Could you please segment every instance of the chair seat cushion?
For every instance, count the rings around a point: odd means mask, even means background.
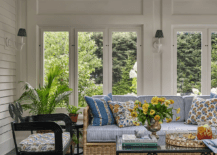
[[[144,126],[132,126],[128,127],[120,128],[116,125],[97,126],[93,126],[89,125],[87,129],[87,142],[116,142],[116,136],[122,136],[122,134],[134,134],[134,130],[144,130],[146,134],[150,134],[150,132],[146,130]],[[164,136],[170,127],[173,128],[178,128],[182,130],[197,131],[197,125],[194,125],[184,124],[184,122],[173,122],[169,123],[163,123],[161,127],[161,130],[156,133],[160,136]],[[211,129],[214,130],[214,127]]]
[[[27,138],[23,140],[19,143],[21,146],[21,151],[30,152],[39,152],[54,151],[55,149],[55,140],[54,133],[46,133],[42,134],[33,134],[31,135]],[[68,144],[68,143],[70,139],[70,134],[69,132],[65,132],[62,134],[63,148]]]

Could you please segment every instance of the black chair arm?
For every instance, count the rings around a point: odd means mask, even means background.
[[[55,151],[58,152],[62,152],[63,148],[62,137],[62,133],[63,133],[62,129],[57,123],[53,122],[26,122],[18,123],[12,122],[11,125],[12,123],[12,128],[14,131],[12,132],[17,131],[27,131],[34,130],[32,131],[37,130],[52,130],[54,132],[55,138]]]
[[[72,138],[72,123],[74,122],[72,122],[70,117],[67,115],[63,113],[58,113],[56,114],[51,114],[39,115],[35,115],[31,116],[33,119],[33,121],[45,122],[46,121],[63,121],[65,122],[66,130],[68,133],[69,131]]]

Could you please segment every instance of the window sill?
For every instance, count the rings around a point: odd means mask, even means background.
[[[57,107],[55,113],[63,113],[68,114],[68,110],[67,112],[66,108]],[[83,110],[85,108],[82,108],[78,111],[81,112],[82,112],[82,113],[78,115],[78,119],[79,121],[83,121]]]

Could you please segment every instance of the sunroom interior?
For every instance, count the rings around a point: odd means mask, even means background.
[[[33,88],[39,88],[47,84],[49,80],[49,70],[54,66],[60,67],[62,71],[57,83],[61,86],[67,85],[72,92],[51,113],[69,113],[63,105],[67,104],[79,107],[78,123],[84,123],[84,110],[87,104],[83,96],[106,95],[112,92],[112,95],[151,96],[209,96],[211,92],[217,92],[217,0],[211,0],[0,0],[0,151],[2,155],[13,152],[15,147],[12,133],[11,122],[14,121],[9,112],[8,105],[18,100],[25,90],[23,83],[27,82]],[[30,135],[30,132],[15,132],[17,144]],[[23,117],[33,115],[29,110],[24,110]],[[25,34],[18,34],[21,29],[25,30]]]

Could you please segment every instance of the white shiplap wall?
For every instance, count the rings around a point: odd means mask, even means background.
[[[15,40],[17,31],[16,24],[17,15],[16,6],[16,0],[0,0],[0,149],[1,155],[6,153],[12,149],[13,148],[13,144],[11,128],[10,122],[12,121],[11,117],[9,115],[8,109],[8,105],[9,103],[14,101],[15,97],[16,79],[16,52],[15,50],[11,48],[5,47],[5,43],[4,38],[7,37],[11,39]]]

